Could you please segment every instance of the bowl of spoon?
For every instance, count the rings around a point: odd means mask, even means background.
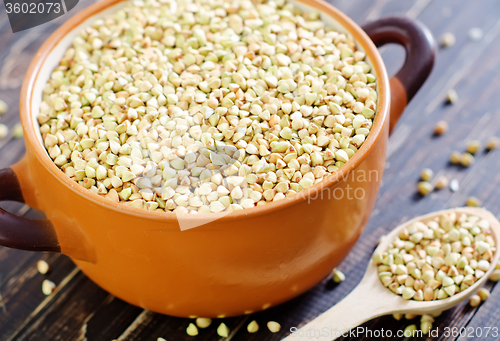
[[[339,337],[365,322],[379,316],[400,313],[420,315],[431,314],[452,308],[467,299],[483,285],[494,269],[500,257],[500,253],[495,250],[489,261],[491,266],[474,283],[464,290],[443,299],[420,301],[412,299],[406,299],[385,287],[380,278],[377,266],[372,258],[360,283],[352,290],[350,294],[334,306],[284,339],[283,341],[301,340],[316,341],[330,341]],[[374,251],[374,255],[385,253],[394,241],[416,223],[423,222],[435,221],[442,216],[451,214],[473,216],[488,222],[490,234],[495,246],[499,244],[500,238],[500,223],[492,213],[482,208],[463,207],[434,212],[429,214],[417,217],[400,225],[381,238],[380,243]]]

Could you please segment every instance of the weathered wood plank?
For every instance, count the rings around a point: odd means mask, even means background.
[[[109,341],[115,338],[129,327],[141,312],[143,309],[131,305],[123,301],[116,298],[114,298],[107,304],[103,304],[91,314],[91,318],[86,322],[85,333],[79,335],[85,336],[88,340]],[[81,330],[83,331],[83,326]]]
[[[43,279],[47,278],[59,284],[75,267],[69,258],[59,255],[27,252],[0,247],[0,291],[3,303],[0,321],[0,339],[5,340],[13,335],[17,335],[16,331],[26,323],[32,322],[34,311],[44,305],[49,305],[52,297],[47,298],[41,291],[41,284]],[[0,18],[0,69],[0,98],[9,104],[9,111],[1,117],[1,123],[5,124],[12,129],[19,120],[19,93],[25,71],[36,51],[44,41],[58,26],[68,18],[62,18],[30,30],[13,34],[10,28],[5,11],[0,11]],[[11,129],[8,137],[0,141],[0,167],[4,168],[20,160],[25,151],[23,140],[13,138]],[[40,259],[44,259],[51,264],[53,270],[46,276],[39,274],[36,269],[36,262]],[[20,210],[26,213],[23,204],[7,202],[0,205],[6,210],[14,213]],[[28,212],[27,217],[32,218],[40,218],[40,214],[35,212]],[[73,13],[90,4],[93,0],[83,5],[79,5]]]
[[[32,313],[47,297],[41,292],[41,286],[44,279],[48,279],[58,284],[75,266],[67,257],[55,254],[45,254],[2,248],[1,247],[0,252],[2,258],[0,262],[0,274],[2,274],[0,291],[2,295],[4,306],[0,324],[0,339],[4,340],[11,335],[29,318]],[[40,259],[44,259],[50,264],[53,270],[46,275],[39,274],[36,267],[36,262]],[[41,215],[31,212],[25,216],[32,218],[39,217]]]
[[[442,50],[437,62],[436,68],[428,84],[414,100],[391,140],[400,139],[405,141],[392,150],[392,156],[389,160],[390,165],[383,179],[391,179],[391,184],[384,184],[376,210],[377,214],[371,219],[378,221],[380,225],[389,223],[391,228],[397,224],[399,212],[404,212],[411,216],[425,213],[436,209],[463,205],[468,195],[476,195],[487,203],[487,207],[497,213],[498,199],[491,195],[485,195],[485,192],[493,192],[496,186],[491,186],[491,182],[483,180],[492,176],[491,169],[498,169],[498,164],[485,166],[484,161],[498,159],[492,154],[487,156],[473,167],[467,170],[448,166],[448,157],[453,149],[463,150],[466,139],[479,138],[484,141],[488,135],[499,134],[498,129],[490,124],[495,114],[483,118],[482,114],[488,110],[494,97],[484,97],[484,92],[489,90],[489,82],[484,80],[485,75],[497,74],[498,65],[490,54],[498,50],[498,34],[496,17],[478,14],[487,7],[491,12],[491,2],[486,3],[480,10],[466,7],[459,11],[460,4],[453,8],[457,17],[453,20],[442,21],[442,9],[450,8],[446,3],[439,2],[440,9],[431,4],[427,9],[429,13],[423,12],[421,18],[431,29],[437,37],[447,31],[453,31],[457,36],[457,45],[447,50]],[[463,183],[461,191],[452,196],[448,190],[434,193],[429,198],[421,199],[417,196],[412,196],[421,169],[428,166],[436,170],[442,169],[441,173],[458,179]],[[457,327],[465,326],[475,311],[461,306],[444,313],[436,320],[435,327],[440,326],[441,333],[446,326]],[[461,95],[459,103],[454,106],[442,106],[447,87],[442,88],[447,82],[447,78],[454,75],[459,65],[468,67],[463,71],[463,76],[456,80],[457,89]],[[418,320],[397,322],[388,316],[365,324],[374,330],[389,329],[395,331],[412,323],[418,324]],[[455,131],[437,139],[431,137],[433,126],[438,119],[444,119],[450,122],[450,128]],[[474,26],[484,28],[486,36],[497,37],[494,41],[471,42],[467,36],[467,31]],[[429,102],[426,98],[437,103],[431,112],[424,111]],[[373,231],[371,222],[366,232],[377,234],[378,229]],[[475,19],[464,26],[465,16]],[[471,51],[477,47],[482,48],[481,52]],[[482,96],[480,103],[474,98]],[[467,60],[467,55],[472,56],[473,60]],[[430,87],[440,91],[429,91]],[[484,175],[478,175],[478,171],[483,171]],[[488,65],[479,67],[479,63]],[[441,339],[446,339],[440,334]]]
[[[496,285],[489,299],[482,304],[481,308],[476,311],[467,325],[465,330],[466,334],[464,334],[457,340],[462,341],[470,340],[474,337],[483,340],[498,340],[500,336],[500,327],[498,321],[498,317],[500,313],[500,307],[498,303],[500,300],[500,287]],[[490,329],[488,335],[485,334],[489,327]]]
[[[20,59],[29,58],[53,28],[35,32],[35,36],[39,34],[38,39],[32,34],[26,34],[21,40],[21,42],[13,43],[12,53],[7,53],[4,57],[9,68],[4,67],[4,74],[0,73],[6,81],[0,85],[7,88],[8,90],[19,91],[19,87],[23,74],[14,71],[18,69],[17,59],[11,57],[15,53],[21,53],[26,56]],[[116,309],[111,306],[117,306],[129,316],[135,316],[139,315],[140,310],[117,299],[113,299],[109,304],[104,304],[96,305],[96,310],[91,312],[89,317],[80,331],[86,330],[91,339],[105,339],[102,332],[101,328],[92,329],[93,325],[102,326],[102,322],[95,318],[98,316],[102,316],[106,311]],[[142,329],[150,332],[151,336],[164,333],[171,335],[173,330],[155,330],[154,326],[166,324],[178,331],[176,335],[176,339],[180,339],[186,337],[185,332],[188,322],[187,320],[177,319],[171,320],[172,318],[154,314],[154,318]],[[2,162],[6,165],[10,164],[19,159],[23,152],[22,141],[9,139],[3,150],[10,150],[12,155],[7,155],[3,154]],[[10,112],[5,116],[10,118],[8,124],[11,128],[18,121],[17,116],[16,103],[18,95],[15,92],[11,103],[9,103],[11,108]],[[114,337],[119,335],[123,331],[130,321],[125,320],[116,324],[115,329],[111,328],[109,323],[105,324],[112,330],[109,335]],[[76,287],[88,286],[93,287],[96,285],[90,282],[80,276],[74,279]],[[32,255],[28,262],[33,270],[35,262],[39,259],[37,255],[22,252],[20,253]],[[130,331],[127,337],[132,337],[143,338],[142,333],[138,333],[136,329]],[[33,323],[38,324],[38,315],[28,322],[28,326]],[[24,329],[14,334],[16,338],[29,327],[23,326]],[[369,14],[369,6],[363,6],[366,10],[365,14]],[[51,301],[45,309],[53,309]],[[233,325],[226,319],[225,321],[232,330]],[[215,328],[206,336],[215,335]],[[71,268],[61,272],[61,274],[67,274]],[[26,60],[24,60],[18,65],[26,65]],[[0,41],[5,38],[8,34],[1,36]],[[40,301],[31,299],[35,304]],[[19,49],[19,46],[24,46],[26,49]],[[9,323],[9,325],[15,326],[17,323]],[[12,39],[6,43],[8,44],[12,43]],[[234,319],[241,322],[244,319]],[[58,256],[53,256],[56,261]],[[368,5],[371,1],[365,1]],[[4,88],[2,94],[6,93]],[[97,331],[92,334],[92,330]],[[58,26],[55,23],[53,27]],[[90,298],[95,301],[94,297]]]

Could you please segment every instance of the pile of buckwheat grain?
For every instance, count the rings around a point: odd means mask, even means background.
[[[377,104],[376,80],[364,53],[357,48],[351,36],[326,27],[316,12],[303,13],[283,0],[265,2],[237,0],[146,0],[132,2],[112,15],[97,20],[76,37],[45,86],[38,121],[45,146],[54,163],[72,179],[93,192],[116,202],[122,202],[138,208],[184,213],[231,211],[261,205],[293,195],[316,184],[345,164],[363,144],[372,126]]]

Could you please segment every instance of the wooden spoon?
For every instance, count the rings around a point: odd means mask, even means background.
[[[391,291],[382,284],[379,278],[377,268],[371,261],[361,281],[348,296],[331,308],[287,337],[283,341],[305,340],[312,341],[330,341],[340,337],[342,333],[348,334],[349,330],[375,317],[396,313],[407,313],[419,315],[434,313],[443,311],[457,305],[466,299],[482,286],[494,269],[499,259],[500,253],[496,251],[490,261],[491,265],[483,276],[467,289],[446,299],[429,301],[406,300]],[[500,223],[493,214],[484,209],[466,207],[440,211],[415,218],[397,227],[387,235],[383,237],[375,252],[385,252],[389,245],[404,227],[408,227],[418,221],[428,221],[445,213],[455,212],[478,216],[490,222],[492,236],[495,241],[495,248],[500,244]]]

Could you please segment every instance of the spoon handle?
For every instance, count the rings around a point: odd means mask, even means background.
[[[369,283],[362,281],[352,292],[341,301],[309,323],[293,332],[281,341],[331,341],[341,336],[349,335],[349,330],[373,318],[393,312],[394,308],[391,298],[387,293],[382,293],[377,290],[378,286],[368,285]],[[389,289],[381,288],[386,291]],[[388,294],[396,296],[393,293]]]

